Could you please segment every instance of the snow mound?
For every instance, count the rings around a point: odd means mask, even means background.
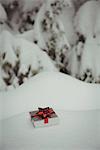
[[[31,110],[36,109],[38,106],[41,107],[49,106],[54,108],[56,109],[75,110],[87,110],[100,109],[100,99],[99,101],[100,95],[100,85],[93,84],[92,87],[90,84],[84,83],[69,76],[61,73],[47,72],[43,72],[30,79],[15,90],[11,90],[2,93],[3,95],[3,100],[1,99],[4,105],[3,104],[3,108],[4,112],[3,111],[4,118],[18,114],[23,112],[27,112]],[[1,98],[1,94],[0,92],[0,96]]]

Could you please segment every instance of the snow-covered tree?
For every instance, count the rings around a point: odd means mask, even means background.
[[[72,24],[72,19],[74,14],[74,10],[73,6],[71,2],[67,0],[61,0],[63,1],[57,0],[48,1],[50,0],[46,1],[45,2],[40,9],[39,13],[37,15],[36,20],[34,25],[33,38],[34,40],[42,50],[46,52],[54,62],[57,67],[59,71],[67,73],[68,71],[67,66],[68,68],[68,58],[70,54],[70,51],[71,45],[75,44],[77,38]],[[29,34],[28,34],[24,36],[26,37],[29,36]],[[30,31],[30,37],[32,35]]]
[[[24,83],[27,79],[44,70],[55,71],[59,71],[64,73],[69,74],[83,81],[91,83],[100,83],[100,74],[99,67],[100,63],[99,59],[100,39],[100,1],[98,0],[44,0],[0,0],[0,90],[6,89],[12,87],[16,87]]]
[[[57,71],[57,70],[53,63],[50,59],[46,53],[41,51],[38,46],[32,43],[20,38],[15,38],[12,34],[7,31],[4,31],[0,36],[0,68],[1,76],[0,80],[1,84],[5,85],[9,87],[10,86],[17,87],[17,86],[22,84],[23,83],[29,78],[42,71]]]
[[[79,38],[77,43],[74,47],[72,51],[71,59],[70,60],[70,65],[71,73],[74,77],[75,76],[84,81],[92,83],[100,83],[100,70],[98,66],[100,65],[100,61],[99,63],[100,57],[100,47],[99,43],[100,39],[100,1],[93,1],[93,0],[87,2],[79,8],[78,12],[76,13],[75,20],[75,29],[77,33]]]

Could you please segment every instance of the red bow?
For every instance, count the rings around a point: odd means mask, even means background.
[[[52,108],[47,107],[45,108],[38,108],[39,111],[34,115],[31,117],[37,117],[35,118],[42,119],[40,118],[44,119],[44,123],[48,123],[48,118],[51,118],[51,116],[54,112],[55,113]]]

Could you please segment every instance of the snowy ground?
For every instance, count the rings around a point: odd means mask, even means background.
[[[99,85],[93,85],[79,81],[67,75],[60,73],[49,72],[45,72],[37,75],[15,90],[16,89],[12,89],[6,92],[2,92],[2,95],[0,95],[0,104],[2,101],[3,109],[0,124],[0,132],[1,140],[1,149],[4,150],[31,150],[34,146],[34,149],[38,150],[42,149],[45,150],[57,149],[58,150],[66,150],[67,148],[70,150],[100,150],[99,138],[100,140],[100,99],[99,101],[100,95],[100,89]],[[41,107],[50,106],[57,110],[60,118],[60,125],[54,127],[39,129],[35,130],[30,122],[29,116],[28,112],[34,109],[37,109],[38,106],[43,106]],[[45,141],[43,135],[45,134]]]
[[[5,120],[3,120],[3,145],[2,150],[29,150],[33,149],[38,150],[67,150],[65,149],[72,150],[99,150],[100,148],[100,143],[99,136],[100,138],[99,131],[100,131],[99,124],[100,111],[80,111],[76,112],[60,110],[56,110],[56,111],[59,116],[60,120],[60,124],[55,126],[42,128],[34,129],[34,128],[30,121],[29,114],[27,113],[22,113],[18,115]]]
[[[3,137],[2,136],[2,132],[3,128],[2,127],[2,123],[0,119],[0,149],[1,149]]]

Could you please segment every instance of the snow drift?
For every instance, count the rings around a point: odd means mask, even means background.
[[[18,114],[22,112],[27,112],[33,109],[35,109],[39,106],[40,107],[50,106],[56,109],[74,110],[87,110],[100,109],[100,99],[99,101],[100,93],[100,89],[99,85],[95,85],[95,84],[91,86],[90,84],[84,83],[73,78],[67,75],[65,75],[61,73],[45,72],[46,73],[41,73],[32,78],[15,90],[13,89],[6,92],[2,92],[3,98],[2,100],[1,97],[1,92],[0,95],[0,99],[3,104],[3,113],[2,111],[3,116],[1,117],[5,118]]]

